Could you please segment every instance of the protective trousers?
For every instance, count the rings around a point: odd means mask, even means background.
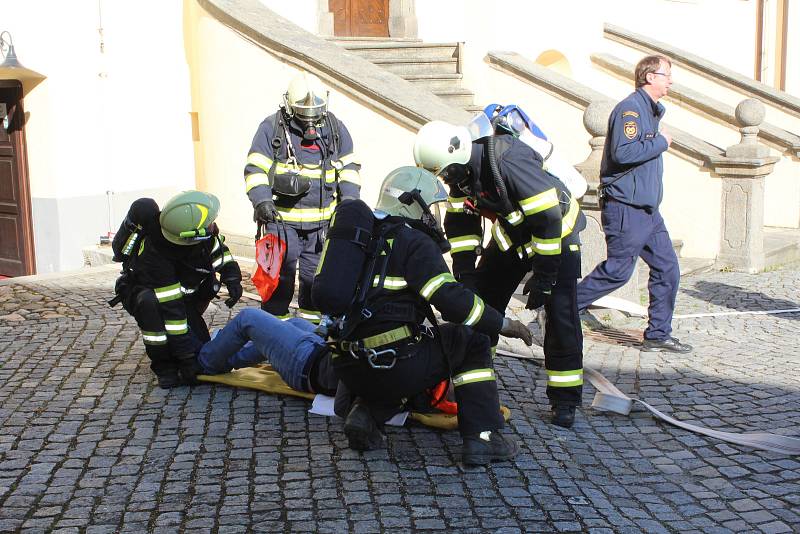
[[[551,296],[544,305],[546,313],[545,337],[544,341],[545,367],[548,377],[546,393],[551,404],[580,406],[582,390],[582,358],[583,339],[577,306],[576,289],[581,264],[580,243],[577,231],[573,232],[561,241],[562,252],[558,277]],[[513,250],[503,253],[493,241],[482,256],[473,279],[476,293],[484,299],[485,303],[500,311],[505,310],[512,296],[527,272],[531,271],[531,262],[520,260]],[[495,347],[498,340],[496,336],[491,342]]]
[[[578,309],[583,310],[595,301],[624,285],[634,272],[637,258],[641,257],[649,267],[648,289],[649,293],[648,326],[644,333],[646,339],[662,340],[669,338],[672,331],[671,324],[680,277],[678,259],[661,215],[657,210],[650,213],[643,209],[630,206],[609,198],[603,207],[602,222],[606,240],[608,259],[602,262],[578,284]]]
[[[491,360],[490,341],[488,337],[466,326],[447,323],[439,326],[440,340],[425,336],[412,348],[410,356],[398,359],[392,369],[374,369],[363,356],[356,359],[346,352],[334,354],[333,362],[334,370],[351,394],[362,398],[366,401],[375,418],[382,421],[394,414],[405,399],[411,398],[431,388],[446,378],[452,378],[458,409],[459,432],[463,435],[498,430],[505,425],[501,415],[496,382]]]
[[[317,323],[321,317],[311,299],[311,289],[328,226],[328,221],[320,222],[320,227],[309,230],[297,229],[289,224],[273,223],[267,224],[266,233],[275,234],[280,239],[286,242],[286,254],[281,267],[279,283],[273,294],[269,300],[261,303],[261,309],[281,319],[289,318],[289,308],[295,289],[295,279],[299,263],[298,317]]]

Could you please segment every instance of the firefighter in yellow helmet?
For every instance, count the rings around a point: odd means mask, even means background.
[[[359,165],[353,153],[353,142],[345,125],[328,110],[328,93],[316,76],[302,71],[291,80],[278,111],[264,119],[253,138],[244,171],[245,189],[254,209],[254,219],[266,233],[277,235],[287,246],[280,273],[279,285],[268,301],[262,302],[262,309],[280,318],[289,318],[288,308],[294,294],[295,276],[299,264],[298,316],[317,323],[320,316],[310,297],[310,290],[330,219],[338,202],[360,197]]]

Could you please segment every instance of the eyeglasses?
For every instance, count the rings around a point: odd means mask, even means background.
[[[654,72],[651,74],[662,76],[664,76],[671,79],[673,74],[669,73]]]

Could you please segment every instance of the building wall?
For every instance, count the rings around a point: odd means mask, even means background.
[[[25,98],[25,110],[29,114],[26,129],[37,273],[79,268],[83,263],[81,248],[98,241],[99,236],[117,228],[131,200],[147,194],[162,202],[178,190],[194,187],[194,171],[192,157],[188,71],[183,52],[180,3],[156,1],[120,2],[112,0],[57,2],[42,0],[18,0],[3,2],[2,28],[11,31],[20,61],[48,78]]]

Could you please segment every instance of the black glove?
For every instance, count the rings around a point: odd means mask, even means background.
[[[235,279],[227,281],[223,281],[226,287],[229,294],[229,298],[224,301],[225,305],[231,309],[240,299],[243,293],[243,289],[240,281]]]
[[[535,310],[546,304],[552,293],[552,288],[554,284],[548,281],[538,279],[533,275],[526,283],[523,290],[523,295],[528,295],[528,299],[526,305],[527,309]]]
[[[203,370],[199,363],[198,364],[196,354],[190,353],[184,353],[180,354],[176,354],[175,359],[177,360],[179,377],[180,377],[183,384],[192,386],[200,384],[197,375],[202,374]]]
[[[278,213],[272,200],[266,200],[256,205],[254,212],[254,220],[266,223],[275,222],[278,217]]]

